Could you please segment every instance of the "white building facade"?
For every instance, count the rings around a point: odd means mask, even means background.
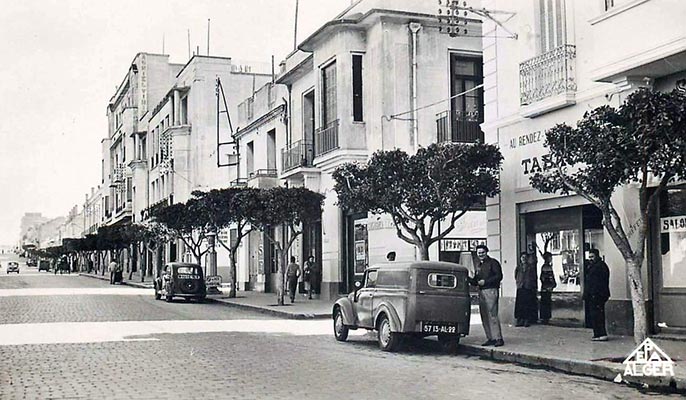
[[[516,39],[506,38],[510,33],[488,20],[484,25],[483,52],[484,56],[485,122],[482,126],[488,143],[498,143],[504,156],[504,164],[501,174],[501,195],[487,202],[488,244],[494,257],[501,260],[504,276],[501,307],[506,320],[511,319],[515,294],[514,271],[520,251],[552,251],[555,274],[558,284],[553,296],[553,322],[578,326],[587,325],[581,294],[583,290],[584,262],[587,250],[597,248],[611,269],[610,288],[612,296],[607,306],[608,326],[611,332],[628,333],[632,327],[632,314],[629,288],[623,260],[603,226],[599,210],[580,197],[541,194],[529,185],[529,176],[548,167],[545,148],[543,142],[546,130],[559,123],[576,124],[586,111],[602,105],[619,106],[635,88],[646,85],[662,90],[671,90],[679,85],[686,86],[686,30],[682,29],[686,3],[678,1],[631,0],[597,1],[552,0],[548,1],[506,1],[490,0],[482,2],[485,8],[513,12],[515,16],[504,25],[507,30],[518,35]],[[686,249],[677,246],[685,233],[660,230],[660,219],[686,215],[684,184],[673,184],[661,199],[660,216],[652,221],[644,279],[651,326],[658,331],[658,324],[676,329],[686,328],[686,263]],[[635,224],[638,219],[637,187],[628,186],[619,190],[614,200],[630,236],[635,237]]]

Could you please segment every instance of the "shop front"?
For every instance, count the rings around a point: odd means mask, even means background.
[[[686,183],[668,188],[660,195],[659,218],[655,218],[652,225],[651,246],[652,273],[654,305],[654,329],[659,332],[686,334],[686,269]]]
[[[520,207],[520,226],[522,230],[519,236],[521,252],[536,254],[539,277],[544,253],[551,253],[553,271],[556,282],[552,295],[553,316],[551,323],[561,325],[588,326],[582,295],[585,269],[590,249],[598,249],[602,257],[606,254],[601,212],[594,205],[583,205],[549,210],[528,212],[527,207]]]

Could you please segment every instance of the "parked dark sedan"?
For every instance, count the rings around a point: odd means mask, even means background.
[[[19,274],[19,263],[15,261],[10,261],[7,263],[6,272],[8,274],[11,272],[17,272],[15,273]]]
[[[201,301],[205,299],[206,295],[206,286],[201,266],[196,264],[173,262],[166,264],[154,283],[155,295],[155,299],[161,299],[163,296],[167,302],[171,302],[174,297],[181,297],[188,301],[194,299]]]

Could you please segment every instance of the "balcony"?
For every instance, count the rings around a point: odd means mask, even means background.
[[[282,149],[281,153],[282,155],[282,172],[286,172],[299,167],[311,167],[314,156],[314,148],[311,142],[304,140],[298,140],[287,147]]]
[[[124,168],[123,164],[120,163],[114,168],[112,176],[113,176],[113,182],[123,182],[124,178]]]
[[[248,174],[247,185],[248,187],[261,188],[270,188],[276,186],[278,182],[276,169],[258,169]]]
[[[247,181],[249,181],[245,178],[240,178],[230,181],[229,186],[231,187],[238,188],[247,187]]]
[[[484,142],[484,135],[480,128],[481,114],[479,111],[467,112],[456,110],[447,110],[437,114],[436,113],[437,136],[437,142],[473,143],[477,141]]]
[[[528,60],[520,64],[520,101],[523,117],[534,117],[575,103],[575,94],[577,87],[575,72],[576,46],[566,44]]]
[[[315,157],[317,157],[337,149],[339,148],[339,121],[336,120],[329,123],[324,127],[317,129],[315,133]]]

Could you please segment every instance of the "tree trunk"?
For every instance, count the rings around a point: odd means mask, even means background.
[[[427,244],[422,242],[423,243],[418,244],[417,247],[419,251],[419,260],[426,261],[430,260],[429,259],[429,249]]]
[[[634,259],[630,259],[626,261],[627,273],[630,285],[630,291],[632,303],[634,322],[634,340],[636,344],[642,343],[647,337],[648,332],[647,321],[647,317],[642,279],[641,278],[641,261]]]
[[[285,271],[286,254],[287,254],[285,250],[279,250],[277,244],[277,252],[280,252],[278,259],[279,259],[279,263],[277,277],[277,305],[281,306],[284,305],[285,281],[284,277]]]
[[[231,285],[229,293],[229,298],[235,298],[236,296],[237,275],[236,254],[236,250],[229,250],[231,278]]]

